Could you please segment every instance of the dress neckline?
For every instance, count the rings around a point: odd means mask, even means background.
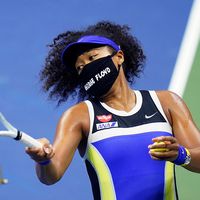
[[[134,114],[138,112],[140,109],[142,105],[142,96],[140,92],[141,91],[135,90],[134,91],[136,99],[135,107],[134,105],[133,108],[129,111],[128,112],[115,109],[109,106],[105,103],[101,102],[100,103],[104,108],[113,114],[120,116],[129,116]]]

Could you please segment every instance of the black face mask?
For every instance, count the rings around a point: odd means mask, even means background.
[[[111,88],[118,76],[120,68],[120,66],[118,70],[112,60],[113,55],[109,55],[109,56],[98,59],[84,66],[84,67],[80,75],[80,80],[85,90],[88,94],[96,97],[100,97],[106,94]]]

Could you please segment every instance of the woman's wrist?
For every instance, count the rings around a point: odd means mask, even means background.
[[[42,166],[45,166],[51,163],[51,159],[48,160],[36,162],[38,164]]]
[[[185,166],[189,164],[191,161],[191,157],[190,153],[188,149],[180,145],[178,150],[178,154],[177,158],[173,161],[172,162],[177,165]]]

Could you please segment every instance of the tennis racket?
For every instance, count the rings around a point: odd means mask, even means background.
[[[25,146],[30,147],[42,148],[42,144],[38,141],[29,135],[21,131],[20,131],[10,124],[6,119],[0,111],[0,121],[4,126],[7,130],[0,131],[0,138],[1,136],[5,137],[9,137],[15,139],[17,141],[19,141],[25,145]]]

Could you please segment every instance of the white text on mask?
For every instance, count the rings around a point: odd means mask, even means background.
[[[103,78],[103,77],[111,72],[110,68],[108,67],[107,67],[99,73],[95,75],[96,82],[97,81],[98,81]],[[84,86],[84,87],[86,91],[95,84],[95,81],[92,77]]]
[[[96,80],[99,81],[99,79],[103,78],[104,76],[111,72],[110,68],[108,67],[106,68],[99,73],[95,75]]]

